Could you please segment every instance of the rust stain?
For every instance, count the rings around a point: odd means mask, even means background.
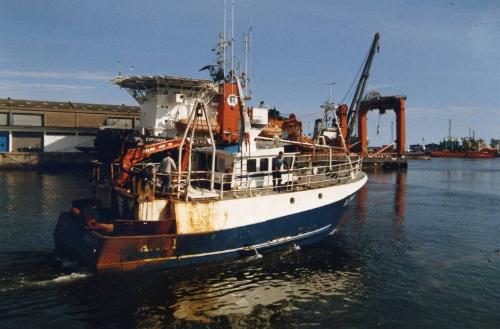
[[[174,256],[176,248],[176,239],[173,235],[153,237],[142,237],[116,238],[106,239],[99,258],[96,264],[97,268],[112,268],[124,270],[143,266],[151,261],[160,260],[165,258]]]
[[[196,202],[190,201],[189,203],[180,201],[174,203],[177,226],[177,233],[200,233],[213,231],[219,229],[219,224],[217,219],[218,201],[208,201]]]

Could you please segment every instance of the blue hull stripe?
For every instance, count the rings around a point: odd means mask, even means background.
[[[227,253],[232,253],[242,251],[249,252],[253,252],[254,250],[265,249],[275,247],[286,244],[289,244],[295,241],[306,239],[321,233],[330,232],[331,225],[327,225],[327,226],[311,232],[300,234],[296,236],[276,239],[275,241],[271,241],[264,243],[238,248],[205,253],[188,255],[184,255],[176,257],[169,257],[163,259],[180,259],[198,257],[203,257],[217,255]]]
[[[174,255],[176,259],[191,257],[199,257],[195,255],[211,255],[223,253],[226,251],[235,251],[271,248],[280,245],[293,243],[323,233],[327,236],[338,224],[345,208],[346,198],[331,204],[299,213],[289,215],[256,224],[205,234],[189,234],[177,236],[177,249]]]

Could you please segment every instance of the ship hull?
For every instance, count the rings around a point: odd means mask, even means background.
[[[466,154],[466,152],[456,151],[432,151],[431,153],[431,157],[453,158],[464,158]]]
[[[474,159],[489,159],[494,157],[495,155],[494,153],[490,152],[480,151],[476,151],[478,152],[467,152],[465,156],[465,158]]]
[[[164,234],[133,236],[106,236],[89,229],[75,221],[68,212],[61,214],[54,235],[57,251],[69,252],[97,271],[118,271],[140,269],[159,269],[218,261],[256,255],[278,249],[286,248],[295,245],[299,246],[313,243],[326,237],[338,226],[346,208],[359,188],[365,184],[366,180],[359,182],[355,191],[351,191],[336,201],[302,211],[288,213],[282,216],[252,224],[209,232],[182,234]],[[283,198],[290,199],[289,193],[283,193]],[[319,188],[315,193],[322,193]]]
[[[433,151],[431,154],[432,157],[453,158],[459,158],[480,159],[487,159],[492,158],[496,155],[492,152],[486,151]]]

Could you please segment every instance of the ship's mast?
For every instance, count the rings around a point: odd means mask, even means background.
[[[323,105],[319,106],[324,110],[323,114],[323,118],[321,120],[321,124],[318,128],[316,123],[315,126],[315,134],[317,133],[317,136],[315,135],[316,141],[317,143],[324,130],[328,129],[328,123],[330,120],[336,120],[335,111],[336,111],[336,107],[334,102],[332,102],[333,88],[336,83],[334,82],[327,82],[326,84],[328,91],[328,97],[325,101]],[[335,126],[336,122],[332,121],[332,128]],[[317,132],[316,131],[317,128]]]
[[[451,138],[452,123],[452,119],[449,119],[448,135],[449,140],[451,140],[452,136]]]
[[[227,0],[224,0],[224,30],[222,34],[223,35],[219,35],[219,41],[217,46],[218,62],[219,69],[222,73],[222,76],[230,82],[234,82],[234,0],[231,0],[231,25],[228,32],[228,28],[227,23],[228,17]],[[230,56],[226,53],[229,46],[230,48]],[[230,40],[227,39],[228,34],[230,34]],[[229,63],[225,58],[229,57]],[[229,74],[226,77],[226,72]]]
[[[225,77],[225,64],[226,40],[225,40],[227,33],[227,0],[224,0],[224,28],[222,38],[220,38],[219,43],[219,51],[222,50],[222,63],[220,64],[222,69],[223,76]]]
[[[334,113],[336,109],[335,104],[332,100],[334,88],[336,82],[332,81],[333,82],[328,82],[326,83],[328,90],[328,98],[323,107],[324,107],[324,115],[322,125],[322,129],[326,129],[328,128],[329,114],[331,111],[333,119],[335,117]],[[334,123],[332,121],[332,127],[334,127]]]
[[[332,99],[333,95],[333,91],[334,91],[333,89],[336,83],[335,81],[331,82],[327,82],[326,84],[328,89],[328,102],[330,103]]]
[[[230,72],[231,78],[230,76],[231,82],[232,82],[234,78],[234,0],[232,0],[231,3],[231,38],[230,42],[231,50],[231,68]]]
[[[247,98],[251,98],[251,96],[249,92],[250,86],[249,87],[250,81],[249,65],[250,43],[250,37],[252,29],[251,26],[248,31],[248,32],[244,33],[243,36],[243,41],[245,56],[245,61],[244,76],[242,76],[245,86],[244,91],[245,89],[245,94]]]

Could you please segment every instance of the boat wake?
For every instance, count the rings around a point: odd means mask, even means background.
[[[36,286],[45,286],[54,284],[67,283],[85,278],[90,276],[92,274],[88,273],[84,273],[72,272],[74,273],[60,275],[52,279],[31,282],[31,285]]]
[[[89,277],[92,273],[78,272],[74,272],[69,274],[62,274],[50,279],[42,280],[31,280],[28,278],[23,277],[16,280],[11,281],[6,287],[0,288],[0,292],[5,292],[22,289],[37,287],[46,287],[54,285],[62,284],[66,284]]]
[[[0,292],[4,292],[41,287],[48,287],[62,284],[66,284],[89,277],[92,273],[81,267],[78,263],[44,254],[45,257],[40,257],[40,255],[24,255],[15,262],[11,262],[10,265],[0,268],[0,273],[5,274],[0,277]]]

